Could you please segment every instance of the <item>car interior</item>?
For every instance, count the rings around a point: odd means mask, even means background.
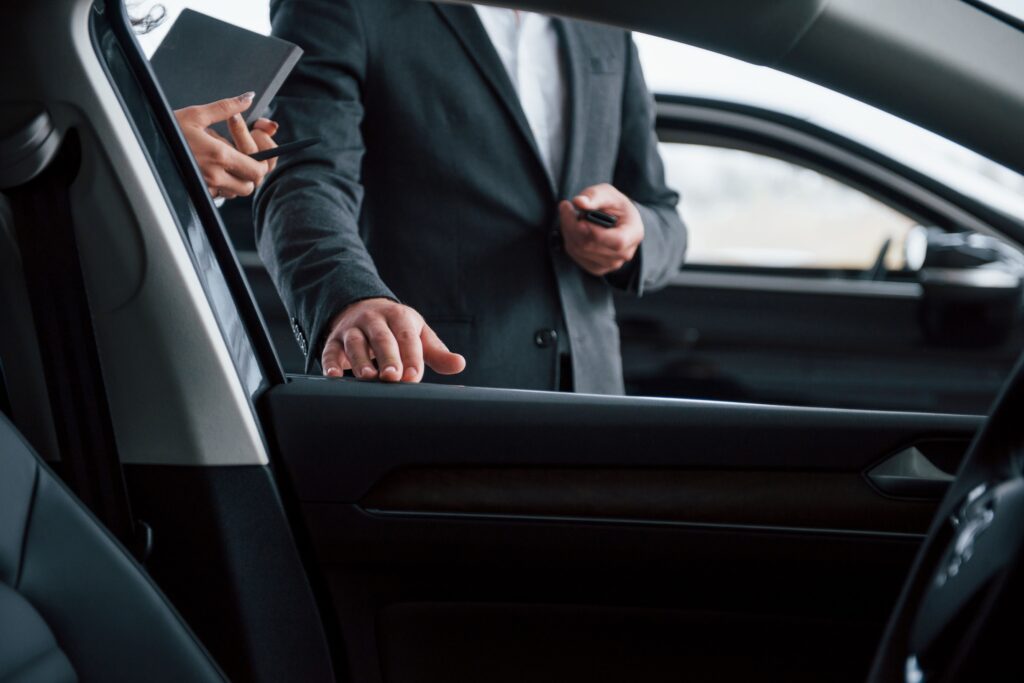
[[[75,498],[4,417],[0,417],[0,490],[4,503],[0,528],[0,642],[0,673],[6,681],[132,680],[223,681],[219,668],[155,585],[119,543]]]
[[[737,287],[736,278],[763,275],[684,268],[679,285],[621,307],[623,339],[667,371],[635,370],[629,396],[618,397],[435,385],[391,385],[297,374],[294,340],[276,324],[280,305],[243,242],[238,206],[214,206],[119,0],[43,0],[0,8],[0,193],[0,535],[0,678],[13,680],[578,681],[951,681],[1014,680],[1023,664],[1005,640],[1022,629],[1024,483],[1022,477],[1020,277],[951,275],[948,262],[927,275],[883,272],[837,294],[822,288]],[[916,122],[1016,171],[1024,171],[1024,84],[1009,64],[1024,64],[1024,32],[989,3],[951,0],[632,1],[508,0],[498,4],[603,22],[678,40],[802,76]],[[658,109],[661,138],[761,150],[845,180],[930,227],[991,235],[1018,250],[1024,245],[1024,223],[799,121],[772,121],[748,111],[708,117],[708,103],[663,97]],[[858,382],[862,359],[887,351],[891,385]],[[814,378],[814,363],[827,369],[820,394],[793,392]],[[679,362],[694,328],[711,345]],[[801,367],[772,366],[781,349],[807,359]]]

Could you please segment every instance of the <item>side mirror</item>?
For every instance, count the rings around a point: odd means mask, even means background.
[[[919,319],[926,338],[933,343],[956,346],[978,346],[995,345],[1005,340],[1021,320],[1021,310],[1024,299],[1024,256],[995,238],[971,232],[952,233],[936,228],[919,227],[912,228],[904,243],[905,264],[908,270],[916,271],[923,293],[920,306]]]

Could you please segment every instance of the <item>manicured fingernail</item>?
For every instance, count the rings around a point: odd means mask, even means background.
[[[340,374],[339,368],[335,367],[330,367],[326,369],[325,374],[328,376],[336,376]]]
[[[418,373],[415,368],[408,368],[405,372],[405,379],[409,381],[416,379]]]
[[[386,366],[382,372],[382,374],[386,374],[385,373],[389,374],[394,375],[398,373],[397,368],[394,366]]]
[[[360,372],[361,377],[368,379],[374,377],[375,373],[372,367],[366,366]]]
[[[240,101],[245,102],[253,100],[255,96],[255,91],[250,91],[245,93],[237,97]]]

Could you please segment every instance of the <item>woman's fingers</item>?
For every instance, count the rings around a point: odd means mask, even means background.
[[[277,124],[267,119],[260,119],[257,123],[258,131],[250,132],[241,114],[251,107],[255,94],[251,92],[240,96],[185,108],[174,112],[211,192],[217,196],[228,198],[249,195],[260,185],[268,172],[273,168],[273,163],[255,161],[249,155],[273,146],[272,135],[277,131]],[[213,131],[208,126],[226,120],[234,145]]]
[[[258,186],[267,171],[266,162],[258,162],[235,149],[233,145],[213,130],[205,130],[204,135],[216,141],[216,145],[207,145],[205,140],[194,145],[190,140],[190,144],[205,173],[205,164],[212,168],[222,168],[243,180],[254,182]],[[203,150],[202,155],[197,147]]]
[[[254,182],[240,179],[222,169],[216,169],[213,173],[207,174],[204,170],[204,176],[207,182],[207,185],[215,190],[214,196],[231,199],[240,196],[248,196],[254,191],[256,186]]]
[[[235,114],[228,118],[227,123],[228,129],[233,140],[235,148],[239,151],[247,155],[259,151],[258,147],[251,134],[244,120],[240,114]]]
[[[191,106],[174,111],[180,125],[192,124],[201,128],[206,128],[215,123],[228,120],[231,116],[242,113],[250,108],[255,96],[255,92],[248,92],[241,95],[205,104]]]
[[[268,133],[261,129],[254,128],[252,132],[252,137],[257,146],[259,151],[270,149],[277,147],[276,143]],[[276,166],[277,158],[275,157],[265,162],[268,167],[268,172],[273,170]]]
[[[246,157],[246,161],[253,161],[256,165],[251,165],[247,163],[239,168],[242,178],[254,182],[257,187],[261,184],[264,177],[271,168],[267,162],[251,160],[248,156],[262,150],[260,146],[256,141],[241,116],[237,114],[228,119],[228,127],[235,144],[236,150]],[[265,133],[257,130],[256,134],[265,137]],[[258,176],[250,174],[258,172]]]
[[[268,171],[267,163],[253,160],[249,156],[229,147],[218,155],[217,162],[223,169],[240,180],[250,182],[258,186],[262,181]]]
[[[272,120],[260,117],[253,125],[253,129],[257,130],[261,130],[271,136],[275,136],[279,129],[279,124]]]

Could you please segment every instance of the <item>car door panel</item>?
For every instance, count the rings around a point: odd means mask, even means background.
[[[631,671],[643,680],[677,680],[681,673],[741,676],[774,662],[770,680],[821,680],[830,658],[857,664],[834,680],[862,677],[892,601],[934,510],[934,502],[886,497],[864,476],[874,465],[913,444],[953,443],[962,449],[981,420],[958,416],[830,410],[421,385],[395,385],[298,377],[264,395],[262,407],[332,596],[356,679],[395,681],[472,680],[621,680]]]
[[[926,338],[919,323],[922,303],[920,288],[913,283],[856,281],[844,288],[845,283],[804,277],[802,287],[771,286],[802,281],[788,276],[775,284],[771,275],[729,277],[726,273],[695,270],[681,274],[678,283],[638,299],[621,295],[616,301],[628,394],[634,395],[669,396],[803,405],[984,414],[1013,365],[1024,342],[1024,332],[1019,328],[1000,345],[974,347],[941,343]]]

